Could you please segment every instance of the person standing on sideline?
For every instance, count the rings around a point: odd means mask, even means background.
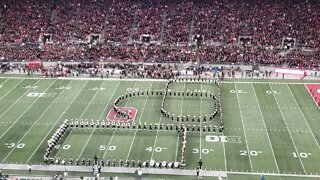
[[[200,168],[197,168],[196,171],[197,179],[199,179],[200,172]]]
[[[28,167],[29,175],[31,172],[31,165],[29,163]]]

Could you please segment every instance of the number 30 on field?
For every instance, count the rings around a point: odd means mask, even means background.
[[[21,149],[26,145],[23,143],[18,144],[14,143],[5,143],[6,146],[8,146],[6,147],[10,149],[15,148]]]

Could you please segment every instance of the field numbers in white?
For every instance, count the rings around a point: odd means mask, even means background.
[[[61,90],[70,90],[72,88],[69,86],[61,86],[54,89]]]
[[[161,151],[168,149],[165,147],[156,147],[154,148],[150,146],[151,147],[146,148],[145,150],[149,152],[163,152]]]
[[[8,149],[16,148],[20,149],[24,148],[25,144],[23,143],[15,144],[17,143],[5,143],[5,147],[6,145]]]
[[[266,94],[271,95],[276,94],[274,95],[279,94],[280,94],[282,93],[275,91],[270,90],[266,91]]]
[[[205,137],[205,141],[214,143],[218,143],[222,142],[222,143],[226,142],[233,143],[241,143],[240,136],[224,136],[210,135],[206,135]]]
[[[96,91],[102,91],[106,89],[107,88],[98,87],[94,87],[89,90]]]
[[[303,158],[307,158],[311,155],[313,154],[311,153],[307,153],[303,152],[297,153],[298,152],[294,152],[292,153],[294,158],[298,158],[299,157]]]
[[[108,150],[108,151],[112,151],[116,150],[116,146],[113,145],[108,147],[105,145],[100,145],[99,148],[99,150],[103,151]]]
[[[257,155],[262,153],[262,151],[250,150],[246,151],[248,150],[240,150],[240,155],[243,156],[249,156],[247,155],[253,156],[257,156]]]
[[[40,86],[35,86],[27,85],[29,86],[25,86],[22,88],[29,89],[36,89]]]
[[[62,146],[63,151],[64,150],[68,150],[71,146],[72,145],[66,144]],[[61,147],[61,145],[59,144],[54,147],[56,149],[60,149]]]
[[[28,97],[53,97],[57,94],[55,93],[45,93],[31,92],[32,93],[28,93],[27,96]]]
[[[208,153],[215,151],[213,149],[209,149],[203,148],[202,150],[201,148],[201,153],[204,154],[210,154]],[[199,148],[193,148],[192,151],[192,153],[196,154],[200,153],[200,152]]]
[[[237,94],[235,93],[240,94],[244,94],[248,92],[241,90],[230,90],[231,95],[232,94]]]
[[[139,91],[139,89],[137,88],[127,88],[127,91],[131,92],[134,91]]]

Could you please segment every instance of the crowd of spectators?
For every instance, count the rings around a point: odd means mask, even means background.
[[[0,0],[0,61],[8,59],[23,60],[40,59],[46,61],[60,60],[65,61],[111,61],[115,60],[128,61],[168,62],[193,61],[199,60],[203,62],[216,63],[223,63],[250,64],[254,63],[280,65],[286,63],[291,67],[312,68],[319,68],[320,22],[320,3],[312,0],[274,0],[270,1],[256,0],[252,1],[248,0],[211,0],[193,1],[175,0],[171,1],[159,0],[154,1],[148,0],[137,1],[133,0],[112,1],[106,0]],[[286,37],[294,38],[296,49],[282,55],[278,50],[265,48],[271,46],[276,47],[280,46]],[[128,40],[139,40],[142,34],[148,34],[152,35],[152,40],[162,42],[165,46],[157,45],[146,46],[139,44],[127,45]],[[207,45],[198,50],[193,46],[177,46],[177,43],[183,43],[187,45],[195,34],[202,34]],[[100,34],[102,40],[98,46],[86,44],[89,34]],[[242,47],[237,44],[240,36],[250,37],[251,47]],[[50,43],[40,44],[41,36],[46,33],[51,35]],[[221,46],[210,46],[208,42],[220,42]],[[312,52],[301,51],[302,47],[313,48]]]
[[[152,37],[152,41],[160,41],[161,39],[161,31],[163,19],[164,9],[160,1],[147,1],[140,4],[141,7],[137,8],[137,15],[136,13],[137,22],[135,30],[133,33],[133,39],[139,41],[142,35],[145,34],[150,34]]]

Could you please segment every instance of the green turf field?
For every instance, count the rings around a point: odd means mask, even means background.
[[[235,82],[228,81],[221,84],[221,96],[225,129],[223,133],[203,132],[187,132],[186,157],[186,169],[195,169],[200,158],[204,161],[203,168],[223,171],[236,172],[315,175],[320,173],[320,112],[304,85],[299,83]],[[3,78],[0,81],[0,163],[27,163],[38,164],[42,163],[47,141],[65,119],[105,119],[116,98],[132,89],[165,89],[166,81],[112,81],[90,80],[75,80]],[[173,131],[158,131],[110,129],[101,128],[74,128],[68,131],[51,154],[55,158],[87,158],[95,155],[105,159],[142,160],[179,161],[181,136]],[[122,105],[139,109],[135,122],[160,123],[166,124],[174,122],[160,115],[161,102],[162,98],[150,95],[143,97],[136,97],[129,100]],[[204,98],[188,97],[170,97],[166,100],[165,108],[175,113],[196,116],[210,113],[214,105],[212,101]],[[184,90],[209,90],[216,93],[216,86],[202,83],[180,83],[171,85],[171,89]],[[213,120],[199,125],[214,124],[219,120]]]

